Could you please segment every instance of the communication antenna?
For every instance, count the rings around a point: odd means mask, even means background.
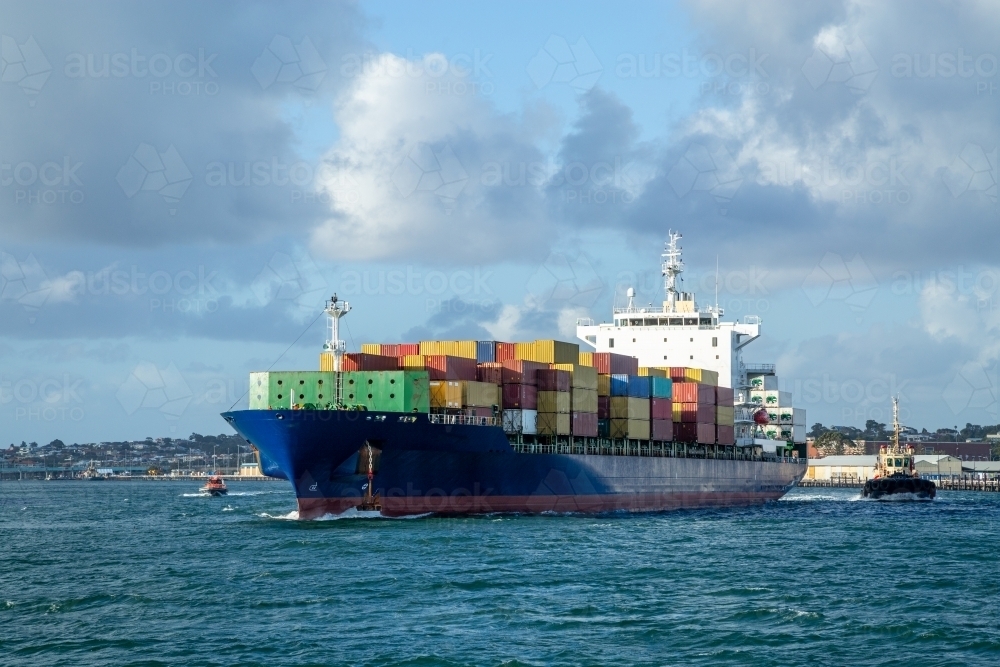
[[[333,352],[333,371],[340,373],[342,364],[342,358],[346,351],[346,342],[340,339],[339,330],[339,320],[351,310],[350,304],[346,301],[339,301],[335,293],[327,302],[324,311],[329,316],[329,336],[323,347],[324,352]]]
[[[718,292],[719,290],[719,257],[717,254],[717,263],[715,279],[715,310],[717,316],[719,312]]]
[[[664,251],[661,256],[663,260],[661,267],[661,272],[664,278],[664,284],[665,296],[669,312],[676,312],[676,303],[678,299],[677,279],[684,270],[684,265],[681,259],[681,249],[678,242],[682,238],[682,234],[668,230],[668,240],[665,244]]]

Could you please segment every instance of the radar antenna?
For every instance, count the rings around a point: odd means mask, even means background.
[[[677,281],[684,270],[684,265],[681,259],[682,249],[679,245],[679,241],[682,237],[681,233],[668,230],[669,239],[666,243],[662,257],[661,271],[664,278],[665,299],[668,312],[676,312],[676,303],[678,299]]]

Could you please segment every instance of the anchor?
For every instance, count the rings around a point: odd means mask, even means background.
[[[368,457],[368,464],[367,473],[368,483],[364,485],[365,493],[361,503],[358,508],[361,511],[381,511],[382,507],[380,497],[378,493],[373,493],[374,461],[374,454],[370,443],[366,441],[366,446]]]

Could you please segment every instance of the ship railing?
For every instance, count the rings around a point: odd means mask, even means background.
[[[752,364],[745,364],[746,373],[751,373],[774,374],[776,369],[775,364],[757,363]]]
[[[576,323],[577,326],[588,326],[586,327],[594,326],[595,322],[592,318],[577,318]]]
[[[437,414],[428,414],[429,421],[434,424],[453,425],[495,426],[499,425],[498,419],[491,417],[485,417],[465,415]]]

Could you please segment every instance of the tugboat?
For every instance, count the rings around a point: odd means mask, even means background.
[[[915,469],[914,450],[911,445],[901,446],[899,441],[900,429],[898,418],[898,398],[893,398],[894,435],[890,446],[882,445],[878,457],[875,477],[867,481],[863,487],[862,496],[866,498],[878,499],[905,494],[910,494],[918,499],[931,500],[936,496],[936,485],[929,480],[921,479]]]
[[[211,475],[207,482],[200,490],[201,492],[206,493],[214,497],[218,496],[227,495],[228,490],[221,476],[217,475]]]

